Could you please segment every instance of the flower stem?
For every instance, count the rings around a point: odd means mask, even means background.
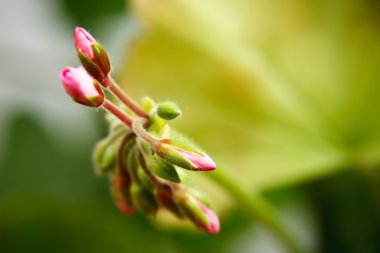
[[[226,189],[234,198],[246,213],[253,218],[260,221],[272,230],[288,249],[290,253],[291,252],[298,253],[305,252],[301,250],[299,245],[293,236],[289,232],[285,225],[279,218],[275,212],[274,207],[256,192],[254,195],[247,192],[229,176],[219,169],[209,173],[210,177],[220,185]]]
[[[102,107],[106,110],[110,112],[118,118],[123,122],[129,127],[131,128],[132,126],[133,120],[122,111],[116,106],[109,101],[108,100],[104,100]]]
[[[132,129],[136,135],[140,137],[147,142],[154,148],[161,143],[160,140],[151,135],[150,133],[145,130],[144,125],[145,125],[147,121],[143,119],[138,119],[133,122]]]
[[[109,77],[105,79],[105,86],[109,88],[110,91],[122,102],[129,108],[137,115],[144,118],[148,118],[149,117],[136,102],[120,89],[120,87],[112,80],[113,79]]]

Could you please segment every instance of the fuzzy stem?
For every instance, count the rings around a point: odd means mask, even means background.
[[[293,236],[289,232],[284,223],[279,218],[275,212],[274,207],[270,203],[257,193],[253,194],[250,194],[243,189],[240,184],[235,181],[229,176],[225,174],[222,170],[219,169],[212,172],[213,173],[208,173],[210,177],[229,192],[234,198],[246,213],[254,219],[256,219],[260,221],[272,230],[288,249],[289,252],[300,253],[305,251],[301,250],[299,245]]]
[[[133,120],[117,107],[109,101],[108,100],[104,100],[102,107],[106,110],[110,112],[118,118],[123,122],[129,127],[131,128],[132,126]]]
[[[147,121],[143,119],[138,119],[133,122],[132,129],[135,133],[136,135],[140,137],[147,142],[154,148],[156,148],[161,142],[161,141],[153,136],[148,132],[145,130],[144,125],[145,125]]]
[[[148,118],[149,117],[135,101],[131,98],[124,92],[120,88],[112,79],[111,77],[107,77],[103,82],[105,87],[106,87],[122,102],[129,108],[137,115],[144,118]]]

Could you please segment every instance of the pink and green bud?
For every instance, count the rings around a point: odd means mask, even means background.
[[[73,100],[81,104],[92,107],[98,107],[102,105],[104,101],[104,94],[99,85],[94,79],[90,77],[83,67],[78,67],[76,68],[72,67],[67,67],[62,70],[60,74],[60,78],[65,89],[68,95],[72,97]]]
[[[203,203],[188,192],[184,192],[186,193],[177,197],[177,201],[180,208],[184,215],[200,228],[208,233],[213,234],[217,234],[220,230],[220,224],[218,216]]]
[[[173,164],[189,170],[206,171],[213,170],[217,168],[214,162],[208,155],[203,152],[196,150],[192,147],[186,146],[181,143],[177,143],[169,140],[165,140],[159,144],[154,147],[157,154],[164,159]]]
[[[92,77],[99,81],[105,88],[108,84],[107,77],[110,72],[111,68],[110,61],[107,53],[101,44],[100,44],[84,29],[80,27],[76,27],[74,33],[74,41],[78,56],[83,66]]]
[[[78,27],[76,27],[74,31],[74,45],[75,43],[76,50],[81,52],[86,56],[91,59],[94,60],[94,54],[92,46],[96,41],[92,36],[91,34],[87,32],[84,28]]]

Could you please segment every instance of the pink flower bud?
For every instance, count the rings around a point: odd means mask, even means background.
[[[78,27],[76,27],[74,33],[74,40],[75,46],[77,51],[81,51],[82,53],[91,59],[94,59],[94,54],[92,46],[92,44],[96,42],[96,41],[92,36],[91,34],[87,32],[84,28]]]
[[[186,194],[178,198],[180,208],[189,219],[196,225],[203,230],[211,234],[217,234],[220,230],[220,225],[218,216],[212,211],[204,204],[192,195],[189,193],[184,193]]]
[[[71,67],[67,67],[62,70],[60,74],[60,78],[65,89],[68,95],[72,97],[73,100],[81,104],[92,107],[98,107],[102,105],[104,100],[104,96],[103,92],[97,82],[92,78],[91,78],[83,67],[76,67],[78,68]]]
[[[164,159],[176,165],[186,169],[192,170],[196,170],[207,171],[216,169],[216,166],[213,160],[206,154],[198,150],[196,150],[192,147],[187,147],[180,143],[176,143],[170,140],[165,141],[160,143],[161,144],[156,145],[155,149],[158,155]]]
[[[195,222],[200,228],[209,233],[214,234],[218,233],[220,230],[220,224],[219,219],[215,212],[214,212],[207,208],[204,204],[197,200],[195,201],[197,201],[200,208],[207,219],[208,222],[207,223],[203,223],[202,220],[195,219]]]
[[[205,153],[201,154],[193,152],[192,152],[178,148],[174,148],[181,154],[195,166],[196,167],[192,169],[195,170],[200,170],[207,171],[216,169],[216,165],[212,159],[206,154]]]

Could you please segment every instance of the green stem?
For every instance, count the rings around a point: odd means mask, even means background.
[[[280,220],[275,211],[272,205],[268,202],[261,196],[257,193],[253,194],[247,192],[229,176],[225,174],[222,170],[218,169],[209,174],[211,178],[219,184],[229,192],[248,215],[255,219],[260,221],[272,230],[288,249],[289,252],[300,253],[305,251],[301,250],[299,245],[293,236],[289,232],[284,223]]]

